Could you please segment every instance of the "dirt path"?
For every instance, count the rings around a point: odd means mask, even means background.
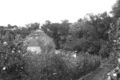
[[[104,76],[111,70],[107,68],[98,68],[98,69],[94,71],[89,75],[82,80],[103,80]]]

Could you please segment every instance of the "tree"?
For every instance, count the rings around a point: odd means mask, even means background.
[[[46,21],[46,23],[41,26],[43,27],[41,27],[44,32],[49,36],[52,37],[55,43],[56,47],[56,49],[60,49],[62,47],[59,45],[64,43],[66,39],[66,35],[68,34],[69,28],[69,24],[70,24],[67,20],[63,20],[65,21],[62,21],[61,25],[60,23],[51,23],[50,21]]]
[[[105,11],[104,13],[96,15],[90,14],[88,14],[90,18],[90,21],[88,21],[90,25],[92,25],[93,26],[98,37],[99,38],[101,38],[105,40],[108,40],[107,33],[107,32],[110,27],[110,22],[111,24],[113,20],[112,19]]]
[[[0,31],[0,37],[1,35],[0,40],[0,79],[3,80],[22,80],[26,79],[27,73],[25,69],[26,65],[25,66],[25,62],[23,58],[23,54],[26,52],[22,43],[23,42],[21,38],[21,37],[18,36],[18,38],[13,31],[4,30],[4,33],[1,33]]]
[[[28,24],[25,26],[29,29],[27,30],[31,30],[30,31],[39,29],[40,25],[40,23],[30,23],[32,24]]]
[[[68,36],[67,34],[67,40],[65,44],[64,45],[64,49],[70,50],[74,51],[74,50],[78,51],[78,52],[83,50],[83,51],[87,50],[87,46],[85,45],[87,45],[87,41],[88,35],[90,31],[92,28],[91,29],[92,25],[91,27],[90,25],[85,22],[87,21],[82,20],[84,21],[74,23],[70,25],[69,34]]]
[[[12,25],[8,24],[7,28],[10,29],[17,29],[19,27],[15,25],[13,27]]]
[[[99,49],[97,51],[99,54],[99,52],[102,47],[101,43],[104,41],[106,42],[105,45],[108,41],[109,43],[109,36],[108,38],[109,33],[108,35],[108,30],[110,29],[110,25],[113,21],[113,18],[109,16],[105,11],[104,13],[96,15],[90,14],[89,13],[90,21],[88,21],[89,24],[93,26],[94,32],[92,32],[93,34],[92,35],[96,34],[97,35],[93,36],[94,40],[95,38],[98,44],[98,45],[95,47]]]
[[[110,23],[112,22],[112,18],[105,12],[104,13],[96,15],[90,14],[88,14],[88,18],[82,19],[81,19],[77,22],[70,25],[69,34],[67,37],[67,40],[65,46],[64,44],[64,49],[71,50],[77,50],[78,52],[81,51],[89,52],[91,54],[95,54],[99,55],[99,50],[101,54],[102,51],[100,51],[102,47],[102,45],[107,44],[105,43],[109,42],[108,31],[110,28]]]
[[[61,39],[59,43],[60,44],[60,48],[63,48],[63,46],[66,42],[67,38],[67,36],[69,33],[70,24],[72,24],[67,20],[62,20],[62,23],[60,25],[60,35],[61,33],[60,39]]]
[[[120,0],[117,0],[115,4],[113,6],[111,13],[112,13],[114,18],[116,19],[120,17]]]

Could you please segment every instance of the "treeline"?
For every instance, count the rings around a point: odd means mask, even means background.
[[[29,24],[24,27],[13,26],[9,24],[7,27],[1,26],[0,27],[1,28],[0,30],[3,31],[3,29],[8,31],[12,31],[15,35],[18,34],[23,38],[24,38],[32,32],[30,31],[33,31],[39,29],[40,26],[41,28],[46,34],[52,38],[53,38],[57,50],[61,49],[64,50],[72,51],[83,52],[87,52],[91,54],[101,55],[103,57],[108,57],[109,55],[110,48],[109,39],[109,35],[108,31],[110,30],[110,24],[113,23],[113,17],[111,17],[105,12],[97,15],[91,14],[86,15],[89,16],[88,18],[80,19],[76,22],[75,23],[71,23],[67,20],[64,20],[60,23],[53,23],[49,21],[46,21],[41,27],[39,23],[35,23]]]
[[[110,30],[110,23],[114,22],[113,21],[113,17],[110,17],[105,11],[104,13],[96,15],[90,14],[88,14],[89,18],[79,19],[77,22],[73,23],[69,23],[69,21],[67,20],[63,20],[62,23],[51,23],[50,21],[46,21],[46,23],[45,24],[41,26],[42,30],[48,35],[53,38],[56,45],[56,49],[62,49],[72,51],[77,51],[78,53],[82,51],[83,52],[87,52],[91,54],[102,55],[104,57],[108,57],[108,55],[110,50],[109,46],[110,48],[109,39],[109,35],[108,31]]]
[[[102,13],[97,15],[91,14],[86,15],[89,17],[81,19],[80,19],[76,22],[75,23],[71,23],[67,20],[62,20],[61,23],[53,23],[49,21],[46,21],[41,27],[39,23],[34,23],[28,24],[24,27],[13,26],[9,24],[8,26],[0,26],[0,29],[2,33],[5,29],[5,31],[10,32],[10,31],[16,35],[16,34],[22,36],[20,37],[24,38],[28,35],[33,31],[38,29],[41,28],[45,33],[46,34],[52,38],[53,38],[57,50],[61,50],[59,49],[70,51],[77,51],[78,53],[81,52],[88,52],[90,54],[103,56],[101,57],[109,57],[109,54],[111,50],[111,47],[110,42],[111,42],[109,38],[110,24],[112,24],[116,25],[115,19],[117,20],[116,18],[112,17],[107,14],[107,12]]]
[[[39,28],[40,24],[38,23],[33,23],[29,24],[25,25],[27,26],[22,27],[14,25],[7,24],[9,25],[7,26],[0,26],[0,31],[2,32],[3,31],[8,32],[6,31],[10,32],[8,31],[13,32],[15,33],[13,34],[17,34],[21,35],[22,38],[24,38],[28,35],[29,35],[31,31],[36,30]]]

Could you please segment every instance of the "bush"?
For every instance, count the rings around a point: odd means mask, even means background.
[[[69,75],[66,70],[66,65],[64,61],[58,56],[57,55],[49,56],[47,55],[49,54],[37,55],[29,54],[28,56],[27,54],[26,60],[28,64],[27,70],[28,70],[30,80],[70,80],[68,75]]]
[[[25,62],[23,58],[24,57],[22,57],[25,52],[26,51],[22,48],[24,48],[22,43],[22,39],[19,38],[21,37],[18,37],[9,33],[9,34],[6,35],[2,34],[1,35],[2,37],[0,39],[0,43],[1,41],[0,46],[0,79],[7,80],[21,80],[25,78],[26,78],[27,74],[25,68],[26,64],[25,66]],[[12,40],[9,40],[10,39]]]
[[[77,57],[76,64],[72,69],[74,69],[69,71],[72,71],[72,75],[74,76],[74,79],[72,80],[77,79],[87,74],[96,69],[100,66],[100,58],[97,56],[93,56],[85,54],[81,54]]]
[[[30,53],[26,55],[25,58],[27,62],[28,68],[27,66],[27,70],[29,74],[29,80],[75,80],[81,77],[82,76],[83,76],[99,67],[100,63],[100,59],[96,56],[84,55],[80,55],[75,58],[73,57],[72,57],[69,53],[67,57],[67,53],[62,55],[60,54],[56,54],[52,53],[52,54],[47,53],[41,54],[34,54]]]

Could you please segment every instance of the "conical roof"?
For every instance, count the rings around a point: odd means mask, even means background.
[[[33,50],[36,50],[44,52],[48,51],[46,52],[50,52],[55,50],[55,45],[53,39],[46,35],[43,31],[40,30],[36,30],[38,31],[35,31],[31,33],[30,33],[29,37],[28,35],[24,41],[24,45],[25,45],[27,50],[31,50],[29,49]],[[40,49],[42,50],[39,50]]]

